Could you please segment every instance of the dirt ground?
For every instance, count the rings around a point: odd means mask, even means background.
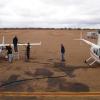
[[[46,30],[40,29],[24,29],[20,30],[16,29],[17,30],[0,30],[0,42],[2,42],[2,37],[4,34],[5,38],[5,43],[12,43],[12,40],[15,35],[18,37],[19,43],[24,43],[31,42],[29,43],[38,42],[42,42],[42,46],[35,46],[31,47],[31,58],[29,62],[25,62],[25,46],[23,46],[19,47],[19,50],[20,58],[13,61],[13,63],[9,63],[6,59],[1,57],[0,60],[0,92],[8,91],[11,92],[60,92],[58,91],[65,92],[96,92],[100,91],[100,77],[99,79],[100,73],[100,66],[99,64],[95,64],[91,67],[87,65],[87,64],[83,62],[90,56],[89,52],[90,46],[82,42],[74,40],[81,37],[80,36],[81,31],[83,33],[83,37],[87,39],[86,37],[86,32],[91,30],[50,30],[44,29]],[[65,53],[65,62],[61,62],[60,46],[62,42],[63,43],[65,47],[66,52]],[[65,98],[65,97],[51,97],[50,96],[49,100],[60,100],[60,98],[66,99]],[[96,43],[97,39],[88,39],[88,40],[93,42]],[[87,99],[85,100],[98,100],[94,98],[90,99],[92,97],[87,97]],[[76,97],[77,100],[83,100],[83,98],[81,97]],[[39,97],[33,97],[36,99],[28,99],[31,100],[38,100]],[[74,100],[74,98],[66,97],[67,98],[71,100]],[[40,99],[46,100],[46,97]],[[24,99],[18,99],[21,100],[26,100]],[[5,99],[3,100],[7,100],[9,99]]]

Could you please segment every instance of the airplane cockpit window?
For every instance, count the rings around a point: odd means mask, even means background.
[[[93,49],[93,51],[100,59],[100,48],[98,49],[94,48],[96,49]]]
[[[97,56],[98,54],[98,49],[94,48],[96,49],[93,49],[94,52]]]

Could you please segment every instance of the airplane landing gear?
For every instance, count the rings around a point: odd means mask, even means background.
[[[84,61],[86,63],[90,66],[91,66],[97,61],[95,60],[90,63],[87,63],[93,58],[91,57]]]

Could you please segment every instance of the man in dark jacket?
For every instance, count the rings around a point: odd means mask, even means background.
[[[17,52],[18,52],[17,42],[18,44],[18,38],[15,36],[13,39],[14,51]]]
[[[64,57],[65,51],[65,49],[62,43],[61,46],[61,60],[64,61],[65,61]]]
[[[27,43],[26,50],[26,55],[25,53],[26,57],[26,61],[29,61],[30,57],[30,43]]]

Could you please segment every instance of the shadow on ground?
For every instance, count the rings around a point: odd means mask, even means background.
[[[59,71],[63,71],[65,74],[71,78],[75,77],[74,71],[78,69],[82,69],[85,70],[91,68],[100,68],[99,66],[77,66],[71,65],[67,65],[63,62],[54,62],[54,63],[53,67],[59,70]]]

